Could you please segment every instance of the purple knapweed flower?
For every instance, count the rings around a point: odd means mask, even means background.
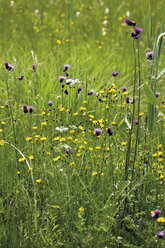
[[[134,20],[133,22],[128,18],[124,18],[124,22],[123,22],[127,27],[127,25],[130,26],[135,26],[136,24],[136,22]]]
[[[112,72],[112,76],[117,77],[115,76],[119,75],[119,72]]]
[[[36,67],[34,63],[32,66],[33,71],[36,71]]]
[[[134,124],[138,125],[137,124],[140,122],[138,120],[134,120]]]
[[[67,71],[70,66],[69,64],[64,64],[65,71]]]
[[[138,221],[139,226],[140,225],[142,220],[141,217]]]
[[[162,238],[165,236],[165,230],[161,231],[157,233],[157,238],[161,239]]]
[[[107,129],[107,134],[108,132],[109,136],[112,136],[113,132],[112,131],[112,127],[109,126]]]
[[[94,132],[98,137],[101,133],[102,135],[102,129],[98,128],[95,128]]]
[[[140,35],[139,34],[144,30],[140,27],[136,27],[135,30],[135,32],[131,32],[131,36],[136,39],[139,39],[140,37]]]
[[[50,99],[48,102],[49,107],[50,106],[52,106],[52,101]]]
[[[32,113],[34,108],[32,105],[27,108],[29,108],[29,112]]]
[[[152,218],[157,219],[161,213],[162,212],[158,209],[155,209],[153,213],[151,213],[151,217],[154,217]]]
[[[22,75],[16,78],[19,80],[23,80],[24,76],[25,75]]]
[[[122,88],[122,91],[126,91],[127,89],[124,85]]]
[[[28,109],[27,105],[23,105],[23,109],[24,113],[28,113]]]
[[[129,103],[129,97],[126,97],[126,103]]]
[[[61,82],[62,82],[67,78],[64,76],[59,76],[60,83]]]
[[[135,98],[133,96],[131,102],[130,100],[131,104],[133,104],[135,103]]]
[[[4,63],[7,70],[9,71],[15,68],[14,67],[14,66],[10,64],[6,61],[5,63]]]
[[[161,92],[157,92],[155,93],[156,97],[159,97],[160,93]]]
[[[66,88],[64,92],[67,96],[68,94],[68,90]]]
[[[66,148],[66,154],[69,155],[71,153],[71,149],[70,148]]]
[[[154,52],[152,51],[150,51],[146,53],[146,57],[148,60],[152,60],[153,58]]]
[[[95,90],[93,89],[91,89],[88,93],[88,95],[92,95],[95,94]]]
[[[81,87],[83,86],[79,86],[78,91],[77,89],[78,95],[80,93],[83,88]]]
[[[136,34],[140,34],[143,30],[144,29],[140,27],[136,27],[135,30]]]

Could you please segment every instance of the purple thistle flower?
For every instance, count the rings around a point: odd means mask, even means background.
[[[153,58],[154,52],[152,51],[150,51],[146,53],[146,57],[148,60],[152,60]]]
[[[161,213],[162,212],[158,209],[155,209],[153,213],[152,212],[151,217],[154,217],[152,218],[157,219]]]
[[[15,68],[14,67],[14,66],[10,64],[6,61],[5,63],[4,63],[7,70],[9,71]]]
[[[161,231],[157,233],[157,237],[160,239],[164,237],[165,235],[165,230]]]
[[[16,78],[19,80],[23,80],[24,76],[25,75],[22,75]]]
[[[66,88],[64,92],[67,96],[68,94],[68,90]]]
[[[131,104],[134,104],[135,102],[135,98],[133,97],[132,96]]]
[[[112,131],[112,127],[109,126],[107,129],[107,134],[108,132],[109,136],[112,136],[113,132]]]
[[[50,106],[52,106],[52,101],[50,99],[48,102],[49,107]]]
[[[142,220],[141,217],[138,221],[139,226],[140,225]]]
[[[115,76],[119,75],[119,72],[112,72],[112,76],[117,77]]]
[[[34,72],[36,71],[36,67],[33,63],[32,68]]]
[[[69,64],[64,64],[65,71],[67,71],[70,66]]]
[[[122,91],[126,91],[127,89],[124,85],[122,88]]]
[[[83,88],[81,87],[83,86],[79,86],[78,91],[77,89],[78,95],[80,93]]]
[[[126,102],[128,105],[129,101],[129,97],[126,97]]]
[[[136,27],[135,30],[136,34],[139,34],[144,30],[140,27]]]
[[[27,105],[23,105],[23,109],[24,113],[28,113],[28,109]]]
[[[160,93],[161,92],[157,92],[155,93],[156,97],[159,97]]]
[[[101,133],[102,135],[102,129],[98,128],[95,128],[94,132],[98,137]]]
[[[62,82],[67,78],[64,76],[59,76],[60,83],[61,82]]]
[[[135,30],[135,32],[131,32],[131,36],[136,39],[139,39],[140,37],[140,35],[139,34],[144,30],[140,27],[136,27]]]
[[[66,148],[66,154],[69,155],[71,153],[71,149],[70,148]]]
[[[135,39],[139,39],[140,37],[140,35],[139,34],[135,34]]]
[[[29,112],[32,113],[34,108],[32,105],[27,108],[29,108]]]
[[[88,93],[88,95],[92,95],[95,94],[95,90],[93,89],[91,89]]]
[[[127,25],[130,26],[135,26],[136,24],[136,22],[134,21],[132,22],[129,18],[125,18],[123,23],[127,26]]]
[[[140,122],[138,120],[134,120],[134,124],[138,125],[137,124]]]

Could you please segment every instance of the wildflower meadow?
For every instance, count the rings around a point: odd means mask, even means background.
[[[61,248],[165,248],[165,166],[164,162],[165,144],[165,13],[164,0],[129,1],[121,0],[38,0],[34,1],[20,0],[9,1],[1,0],[0,5],[0,195],[0,247],[5,248],[33,247],[44,248],[48,247]]]

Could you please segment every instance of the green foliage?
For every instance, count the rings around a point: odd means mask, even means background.
[[[143,248],[164,247],[164,239],[159,239],[156,244],[157,232],[165,229],[165,219],[152,219],[151,210],[161,209],[161,217],[165,217],[164,172],[164,121],[165,117],[164,80],[164,29],[163,13],[164,1],[142,1],[139,8],[139,1],[96,1],[64,0],[10,1],[0,0],[0,28],[1,32],[0,47],[1,58],[0,71],[0,247],[26,247],[85,248],[94,247],[98,248],[139,247]],[[131,27],[122,25],[125,14],[132,20],[136,20],[137,26],[143,27],[140,40],[134,40],[134,47],[132,51]],[[59,82],[59,75],[79,79],[68,84]],[[145,54],[149,49],[154,51],[154,60],[147,60]],[[14,65],[14,69],[8,71],[4,64],[5,60]],[[103,130],[99,136],[94,132],[95,128]],[[118,71],[119,75],[115,77],[111,76],[113,71]],[[71,65],[66,71],[63,65],[67,63]],[[157,43],[154,50],[154,39],[158,36]],[[155,91],[160,91],[160,96],[155,97]],[[88,94],[91,89],[95,90],[94,94]],[[22,81],[17,78],[24,74]],[[124,85],[128,90],[121,90]],[[30,105],[35,108],[30,112]],[[131,100],[135,95],[135,102]],[[109,134],[108,127],[112,128]],[[82,91],[78,91],[81,85]],[[51,100],[53,105],[47,102]],[[135,55],[133,60],[133,50]]]

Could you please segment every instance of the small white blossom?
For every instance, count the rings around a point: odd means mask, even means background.
[[[105,14],[109,14],[109,8],[106,8],[104,12]]]

